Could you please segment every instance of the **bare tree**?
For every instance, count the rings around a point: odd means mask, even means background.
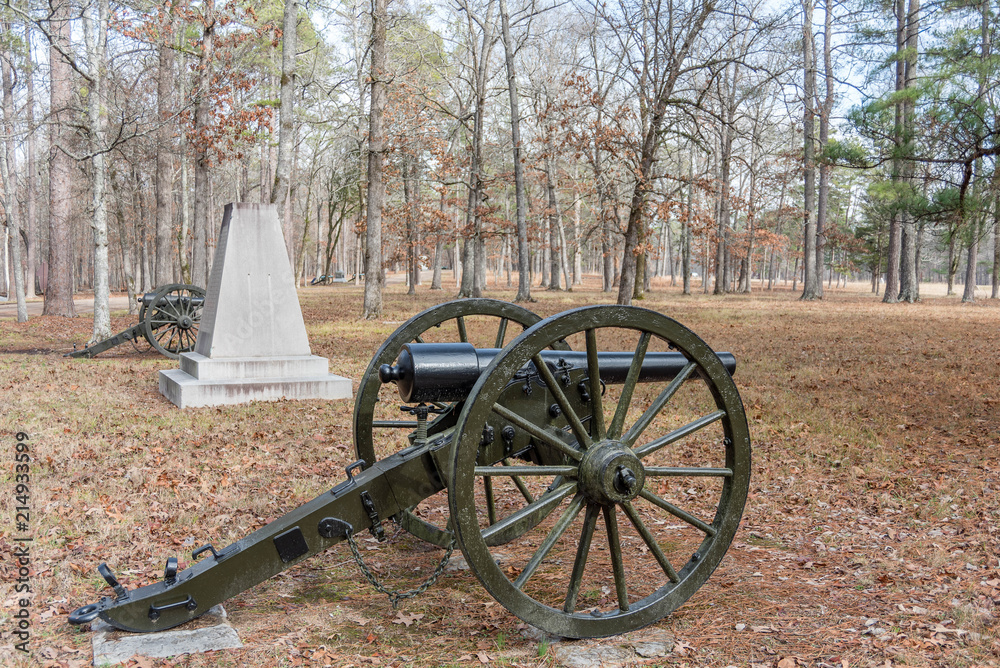
[[[388,18],[388,0],[373,0],[370,53],[371,57],[371,100],[369,118],[368,178],[367,197],[366,244],[364,260],[365,282],[362,318],[373,319],[380,317],[382,312],[382,292],[384,284],[382,242],[382,214],[385,198],[385,185],[383,181],[383,167],[385,148],[384,116],[386,101],[386,25]]]
[[[70,42],[70,0],[52,0],[49,18],[50,103],[49,222],[48,274],[42,314],[75,317],[75,307],[73,301],[73,254],[70,216],[72,204],[73,160],[67,152],[69,144],[69,122],[72,116],[71,108],[73,96],[71,67],[68,57]]]
[[[466,0],[460,0],[460,5],[467,18],[473,74],[472,146],[470,159],[465,242],[463,248],[463,272],[458,297],[479,297],[483,288],[481,272],[485,269],[484,264],[482,218],[481,205],[486,192],[483,177],[483,137],[485,129],[485,108],[489,91],[487,87],[491,52],[495,41],[495,21],[493,13],[495,8],[493,0],[487,2],[485,16],[478,15]]]
[[[155,194],[156,200],[155,261],[155,284],[159,286],[173,282],[172,241],[172,213],[173,195],[172,191],[173,157],[172,153],[173,129],[167,118],[174,113],[174,90],[176,75],[174,71],[174,50],[171,43],[177,23],[173,3],[164,4],[165,17],[161,20],[161,32],[158,45],[157,108],[159,125],[156,134]]]
[[[2,94],[4,150],[0,158],[0,178],[3,182],[2,204],[6,226],[10,233],[10,245],[17,309],[17,322],[25,322],[28,318],[25,297],[24,277],[21,260],[21,240],[19,214],[17,207],[16,185],[15,178],[18,171],[16,166],[13,93],[14,83],[12,64],[13,60],[11,50],[0,54],[0,69],[2,69]],[[3,23],[3,28],[9,34],[12,26],[8,23]]]
[[[817,294],[818,272],[815,266],[817,257],[816,228],[816,219],[817,213],[815,205],[816,188],[815,181],[816,174],[815,153],[815,112],[814,108],[816,79],[815,50],[813,27],[813,0],[803,0],[803,132],[804,236],[803,279],[803,291],[801,298],[805,300],[816,299],[822,295]]]
[[[106,196],[107,163],[106,148],[106,118],[107,108],[105,96],[107,62],[106,55],[109,14],[109,0],[95,0],[84,8],[84,32],[87,55],[89,87],[87,94],[87,109],[90,157],[92,166],[91,201],[90,214],[94,248],[94,316],[91,343],[111,337],[108,232]]]
[[[674,102],[672,98],[678,79],[688,66],[692,50],[708,19],[717,6],[715,0],[696,0],[688,6],[662,1],[633,3],[622,0],[614,16],[604,13],[604,19],[614,26],[618,46],[630,55],[622,74],[630,79],[638,104],[640,132],[638,145],[634,147],[633,170],[635,180],[632,191],[621,266],[621,275],[617,302],[630,305],[637,283],[641,286],[644,277],[637,272],[637,257],[645,228],[645,208],[652,181],[653,169],[667,113]]]
[[[295,89],[296,71],[298,4],[296,0],[285,0],[283,19],[279,122],[278,152],[274,183],[271,193],[270,202],[278,206],[279,218],[283,223],[286,219],[286,202],[289,198],[295,117],[294,105],[296,93]],[[286,229],[286,245],[290,258],[293,251],[291,231]]]
[[[899,300],[913,303],[919,299],[919,286],[916,268],[917,248],[917,230],[914,215],[907,205],[900,210],[901,233],[900,256],[900,283]],[[903,153],[899,177],[907,194],[912,196],[915,190],[914,185],[915,161],[913,157],[913,145],[915,122],[914,100],[909,96],[903,96],[902,102],[898,105],[900,112]],[[912,90],[916,85],[920,0],[909,0],[903,28],[904,34],[905,55],[903,59],[903,89]]]
[[[212,115],[210,93],[213,65],[216,22],[214,0],[205,0],[202,9],[202,42],[198,68],[199,72],[194,101],[194,129],[193,146],[195,157],[195,193],[192,240],[191,281],[197,285],[207,285],[209,261],[207,243],[212,218],[210,193],[211,185],[211,144],[208,133]]]
[[[518,289],[515,301],[521,302],[533,300],[530,293],[529,251],[528,247],[526,213],[527,206],[526,202],[520,131],[520,114],[514,57],[514,51],[510,31],[510,21],[505,0],[500,0],[499,7],[501,19],[510,104],[511,131],[514,171],[516,210],[516,228],[518,248],[518,260],[517,265],[519,274]]]

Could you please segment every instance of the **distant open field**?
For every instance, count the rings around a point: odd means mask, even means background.
[[[670,656],[635,660],[634,666],[971,666],[1000,664],[1000,344],[1000,304],[985,299],[968,306],[925,283],[921,304],[884,305],[861,284],[828,292],[822,302],[804,303],[788,289],[744,295],[685,297],[658,282],[641,306],[663,312],[692,329],[716,349],[732,351],[739,361],[737,377],[753,438],[753,479],[741,529],[719,569],[687,603],[655,627],[677,640]],[[0,522],[2,665],[81,666],[91,662],[90,633],[68,625],[65,614],[108,593],[95,567],[106,560],[129,588],[161,578],[165,557],[180,556],[183,568],[192,548],[210,542],[222,547],[338,483],[353,455],[350,401],[309,401],[179,410],[158,394],[156,373],[177,363],[123,346],[92,360],[63,359],[62,354],[88,339],[92,320],[36,317],[23,324],[0,320],[0,451],[12,464],[16,431],[30,434],[33,621],[30,658],[13,651],[8,631],[16,607],[14,549],[15,482],[9,462],[0,481],[4,524]],[[346,546],[338,546],[233,599],[225,607],[246,648],[141,665],[228,666],[324,666],[558,665],[552,647],[522,634],[523,624],[491,598],[468,569],[448,572],[427,592],[395,609],[361,578]],[[455,294],[451,282],[444,290],[408,296],[400,284],[389,284],[383,320],[360,321],[362,288],[351,285],[303,288],[299,294],[314,354],[330,358],[330,370],[358,381],[378,345],[406,318]],[[381,575],[402,589],[420,582],[440,559],[440,551],[403,534],[365,553]],[[535,290],[532,309],[544,317],[578,305],[614,302],[593,280],[569,293]],[[645,629],[623,637],[566,644],[617,648],[651,633]],[[113,326],[123,330],[134,318],[117,311]],[[513,291],[492,289],[487,296],[511,300]]]

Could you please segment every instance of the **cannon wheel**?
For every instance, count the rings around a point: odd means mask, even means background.
[[[452,342],[469,342],[465,319],[484,317],[496,319],[495,338],[489,343],[494,347],[500,348],[517,333],[541,320],[538,315],[518,305],[498,300],[478,298],[447,302],[434,306],[410,318],[390,335],[374,355],[360,382],[353,414],[354,443],[357,456],[369,464],[392,453],[375,451],[375,430],[401,429],[408,433],[414,429],[416,423],[403,420],[376,420],[375,413],[381,390],[383,402],[398,404],[399,399],[394,386],[383,388],[378,376],[378,370],[381,365],[394,363],[404,344],[423,341],[423,335],[433,328],[441,328],[433,340],[442,341],[442,337]],[[407,510],[399,520],[406,530],[426,541],[444,547],[450,544],[452,537],[451,531],[434,526]],[[508,331],[510,322],[519,325],[518,332]]]
[[[450,511],[458,542],[473,572],[495,598],[521,619],[555,635],[567,637],[601,637],[627,632],[656,622],[687,600],[707,579],[723,557],[738,527],[748,490],[750,471],[750,440],[745,414],[736,386],[714,352],[690,330],[659,313],[631,307],[601,306],[570,310],[532,326],[500,353],[476,383],[458,418],[453,477],[449,491]],[[506,409],[498,401],[512,377],[548,345],[562,340],[587,350],[588,368],[580,385],[553,392],[571,427],[565,430],[536,429],[537,438],[567,453],[561,466],[519,466],[516,474],[524,480],[551,482],[549,494],[514,510],[478,492],[480,478],[497,476],[498,467],[479,466],[480,433]],[[690,361],[677,380],[638,385],[635,378],[646,350],[677,350]],[[622,341],[636,349],[629,375],[621,386],[603,386],[597,374],[599,350],[624,349]],[[535,525],[502,551],[490,549],[489,534],[527,523]],[[568,393],[586,390],[597,401],[585,400],[590,412],[572,419]],[[542,367],[537,378],[548,386],[562,385]],[[538,523],[539,512],[548,516]]]
[[[192,303],[190,298],[195,297],[205,298],[205,290],[197,286],[182,284],[169,284],[158,289],[151,303],[145,307],[141,321],[143,334],[152,347],[165,356],[172,359],[178,359],[180,353],[192,351],[196,342],[204,301],[197,305]],[[169,300],[170,296],[178,299]]]

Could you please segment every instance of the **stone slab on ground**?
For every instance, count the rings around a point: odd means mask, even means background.
[[[104,666],[124,663],[136,656],[163,658],[185,654],[193,654],[226,649],[236,649],[244,647],[236,631],[228,622],[226,613],[221,605],[217,605],[198,618],[183,626],[192,628],[181,627],[155,633],[133,633],[120,631],[99,619],[92,623],[93,637],[94,666]]]
[[[351,398],[353,388],[350,379],[330,373],[328,359],[312,355],[276,210],[273,205],[231,204],[226,206],[194,351],[180,355],[180,368],[161,371],[159,375],[159,392],[180,408],[238,404],[259,401]]]
[[[567,668],[623,668],[636,660],[636,655],[629,649],[616,646],[597,646],[562,643],[550,646],[549,652],[557,665]]]
[[[546,638],[544,632],[536,630],[541,634],[540,641],[550,643],[548,652],[552,657],[555,664],[564,668],[623,668],[653,658],[665,657],[671,654],[675,646],[674,638],[670,633],[657,629],[647,629],[630,634],[620,639],[618,643],[607,640],[566,640]]]

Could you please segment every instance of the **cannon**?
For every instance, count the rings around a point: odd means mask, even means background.
[[[129,341],[141,352],[139,345],[140,338],[162,355],[172,359],[178,359],[180,353],[193,351],[195,345],[205,298],[205,290],[194,285],[170,284],[143,295],[140,300],[139,322],[118,334],[81,349],[66,353],[65,357],[90,358]]]
[[[98,617],[126,631],[156,631],[182,624],[232,596],[346,539],[361,564],[354,536],[363,529],[384,537],[383,523],[390,518],[406,530],[447,550],[428,582],[437,578],[453,548],[460,549],[473,573],[491,595],[517,617],[553,635],[576,638],[614,636],[657,622],[691,597],[720,563],[740,524],[750,478],[750,438],[742,402],[732,377],[736,362],[732,355],[715,352],[691,331],[663,314],[631,306],[593,306],[574,309],[543,320],[520,306],[480,298],[439,305],[410,318],[378,349],[360,382],[353,423],[357,461],[347,467],[345,479],[325,493],[223,549],[208,544],[191,553],[192,565],[181,571],[176,556],[167,560],[163,580],[129,592],[103,562],[98,569],[115,594],[75,610],[68,620],[79,625]]]

